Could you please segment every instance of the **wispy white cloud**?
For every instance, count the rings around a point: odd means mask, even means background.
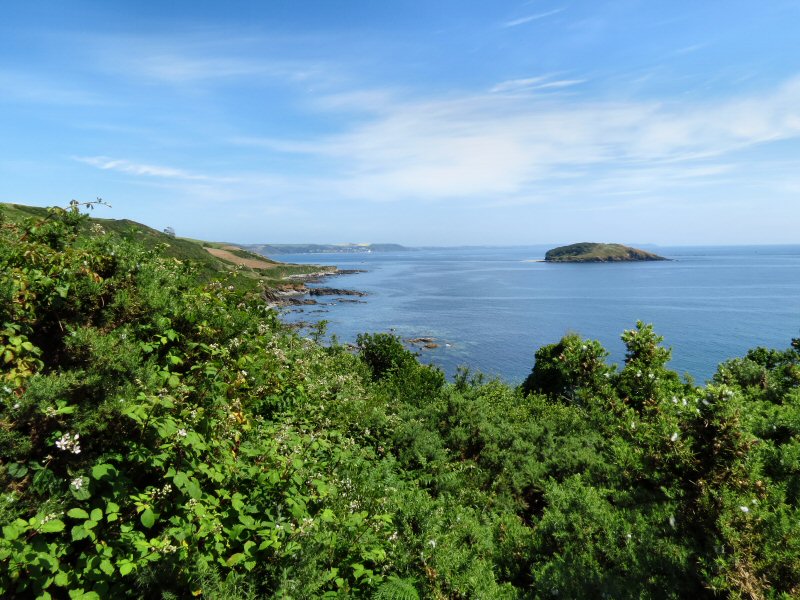
[[[508,80],[498,83],[489,90],[492,93],[515,93],[548,89],[556,89],[570,87],[584,83],[586,79],[572,79],[550,80],[551,76],[542,76],[527,78]]]
[[[86,60],[106,75],[124,79],[175,85],[204,84],[232,82],[249,82],[255,84],[276,80],[304,85],[312,81],[317,83],[335,78],[336,68],[322,59],[312,60],[286,58],[287,53],[281,44],[299,45],[301,39],[283,40],[276,36],[242,35],[242,31],[208,28],[197,31],[179,31],[167,36],[155,34],[151,35],[128,34],[123,36],[99,35],[81,35],[79,42],[66,36],[65,43],[79,43],[86,55]]]
[[[697,52],[708,47],[713,44],[710,42],[704,42],[690,45],[679,48],[672,53],[673,56],[678,56],[690,54]]]
[[[507,21],[501,23],[501,27],[506,28],[516,27],[528,23],[549,17],[563,12],[566,8],[559,8],[545,12],[528,15],[527,16]]]
[[[182,56],[178,54],[165,52],[166,53],[155,53],[130,58],[125,66],[128,73],[151,79],[176,83],[214,79],[234,78],[267,74],[267,69],[262,65],[249,60],[193,57]]]
[[[59,81],[58,76],[51,74],[35,74],[13,70],[5,69],[0,71],[0,101],[17,101],[29,103],[67,106],[84,105],[88,106],[100,104],[104,101],[102,95],[94,91],[77,86],[74,82]]]
[[[184,170],[171,167],[133,162],[122,159],[114,159],[102,156],[86,157],[79,157],[73,157],[77,161],[102,170],[110,170],[138,176],[152,177],[170,179],[203,181],[212,179],[208,176],[192,173]]]
[[[571,80],[558,80],[545,83],[538,86],[534,86],[533,90],[534,89],[546,89],[563,88],[570,87],[581,84],[587,81],[584,79],[573,79]]]
[[[422,101],[385,96],[380,107],[339,134],[300,140],[262,140],[265,150],[306,154],[320,172],[338,172],[336,176],[309,177],[305,184],[307,193],[319,192],[335,197],[390,201],[409,199],[431,200],[530,197],[580,195],[590,191],[608,195],[647,190],[651,193],[669,186],[699,186],[737,176],[744,161],[735,154],[758,144],[800,137],[800,77],[763,93],[701,103],[603,102],[548,96],[540,97],[499,93]]]
[[[299,196],[321,196],[324,192],[316,183],[294,178],[285,174],[273,174],[255,171],[201,173],[174,167],[101,156],[75,156],[74,160],[101,170],[125,174],[132,177],[129,183],[135,182],[138,186],[169,191],[171,197],[211,205],[235,203],[257,207],[273,214],[296,212],[293,201]]]

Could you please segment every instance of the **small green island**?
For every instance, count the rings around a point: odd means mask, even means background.
[[[620,262],[643,261],[662,261],[667,259],[653,253],[620,244],[615,244],[582,242],[555,248],[545,252],[545,262]]]

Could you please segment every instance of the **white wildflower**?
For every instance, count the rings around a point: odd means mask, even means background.
[[[182,428],[177,431],[177,433],[178,437],[185,438],[187,435],[187,430],[184,428]]]
[[[674,516],[675,515],[670,515],[669,519],[669,523],[672,528],[675,529],[676,525],[676,520]]]
[[[744,513],[748,513],[750,509],[747,506],[743,505],[739,507],[742,512]]]
[[[79,443],[79,434],[75,434],[73,435],[68,433],[63,435],[60,439],[55,442],[56,447],[60,450],[70,452],[74,454],[80,454],[81,451]]]
[[[434,539],[432,539],[428,541],[428,544],[432,547],[430,548],[435,548],[436,546],[436,540]]]
[[[77,477],[71,481],[71,485],[76,491],[81,489],[83,486],[84,482],[82,477]]]
[[[678,441],[677,440],[680,435],[676,432],[674,432],[671,437],[670,440],[672,442]]]

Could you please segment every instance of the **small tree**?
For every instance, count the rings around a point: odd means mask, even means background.
[[[600,391],[606,384],[613,370],[605,362],[608,353],[599,342],[592,340],[585,340],[576,334],[568,334],[558,343],[544,346],[536,352],[534,367],[522,386],[523,394],[540,393],[555,398],[565,399],[571,403],[577,402],[581,398],[586,399]]]

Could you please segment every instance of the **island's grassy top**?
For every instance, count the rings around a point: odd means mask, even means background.
[[[646,251],[618,244],[582,242],[565,246],[558,247],[548,251],[545,256],[546,262],[612,262],[635,261],[650,261],[667,260],[662,257]]]
[[[9,598],[219,598],[409,598],[775,598],[797,598],[800,587],[800,339],[783,351],[759,348],[720,366],[711,384],[700,388],[667,368],[670,353],[650,326],[641,323],[622,335],[627,350],[624,366],[609,365],[601,344],[572,335],[538,350],[530,377],[518,388],[463,372],[450,384],[439,370],[420,364],[396,337],[385,334],[359,336],[355,353],[336,343],[324,346],[288,330],[257,294],[199,278],[189,261],[167,256],[163,244],[146,249],[141,238],[94,227],[75,212],[60,211],[47,221],[0,222],[0,594]]]

